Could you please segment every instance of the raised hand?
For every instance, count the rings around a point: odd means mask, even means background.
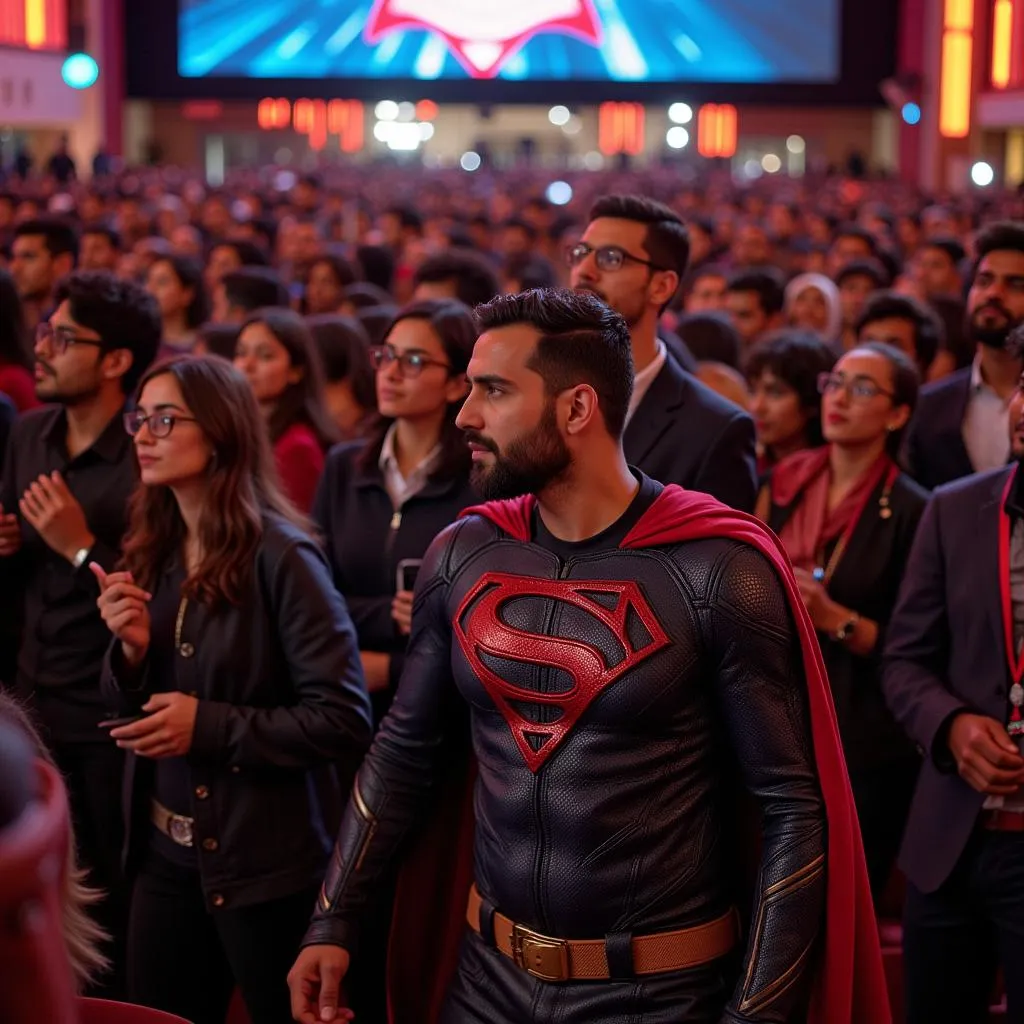
[[[106,573],[102,567],[94,562],[88,565],[100,585],[100,595],[96,603],[107,627],[116,638],[121,641],[124,657],[130,666],[137,667],[145,658],[150,642],[150,615],[148,606],[152,595],[136,585],[131,573],[125,572]]]

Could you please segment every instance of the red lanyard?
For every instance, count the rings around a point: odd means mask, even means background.
[[[1018,471],[1015,465],[1005,485],[1000,506],[999,557],[1001,608],[1006,656],[1012,682],[1010,697],[1012,708],[1008,732],[1012,735],[1024,734],[1024,724],[1021,713],[1021,704],[1024,700],[1021,684],[1024,677],[1024,648],[1018,653],[1014,635],[1013,608],[1010,575],[1011,519],[1005,507]]]

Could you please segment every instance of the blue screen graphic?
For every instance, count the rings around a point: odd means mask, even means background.
[[[180,0],[178,70],[182,77],[409,79],[420,81],[486,79],[513,81],[662,82],[687,81],[746,83],[836,81],[839,70],[839,0]]]

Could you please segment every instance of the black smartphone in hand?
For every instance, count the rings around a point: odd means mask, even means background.
[[[140,713],[139,714],[116,717],[104,720],[98,723],[98,727],[109,730],[132,724],[148,716],[144,714]]]

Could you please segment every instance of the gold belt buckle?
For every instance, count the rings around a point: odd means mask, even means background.
[[[564,940],[550,938],[519,925],[513,925],[512,950],[514,962],[529,974],[539,980],[552,982],[569,980],[568,947]]]

